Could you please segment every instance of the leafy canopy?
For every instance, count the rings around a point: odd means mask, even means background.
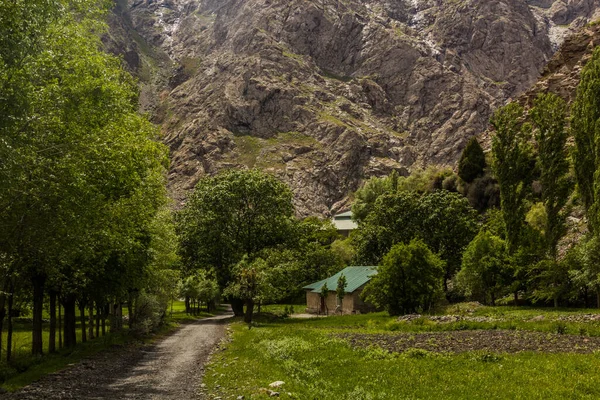
[[[427,246],[422,240],[414,239],[408,244],[400,243],[393,246],[379,267],[377,275],[373,276],[361,295],[365,301],[387,310],[391,316],[421,311],[430,308],[441,290],[444,271],[444,263]]]

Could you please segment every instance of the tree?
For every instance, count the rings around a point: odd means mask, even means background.
[[[339,277],[337,282],[336,293],[337,300],[340,311],[342,314],[342,303],[346,293],[347,281],[346,277],[342,273]]]
[[[364,265],[377,265],[395,243],[408,243],[415,238],[420,238],[447,263],[444,283],[450,280],[460,266],[462,253],[477,232],[476,212],[470,206],[467,200],[459,194],[441,190],[420,194],[410,191],[400,191],[396,193],[383,195],[376,201],[373,211],[352,237],[356,248],[358,262]]]
[[[493,235],[484,228],[479,233],[468,246],[463,254],[462,267],[456,277],[456,281],[457,285],[466,296],[481,300],[486,304],[495,305],[495,301],[508,289],[511,282],[511,272],[508,260],[506,256],[506,246],[504,241],[498,237]]]
[[[437,295],[441,290],[444,271],[443,261],[432,252],[423,241],[416,239],[407,244],[400,243],[393,246],[378,269],[377,275],[373,276],[361,295],[365,301],[386,309],[390,315],[396,315],[410,313],[430,309]]]
[[[529,141],[531,134],[531,127],[523,122],[524,108],[515,102],[497,110],[491,120],[494,131],[492,141],[493,169],[499,184],[501,201],[501,212],[505,223],[507,247],[509,254],[513,254],[517,250],[522,234],[527,208],[525,201],[530,191],[533,167],[532,160],[532,150]]]
[[[581,72],[581,78],[577,90],[576,98],[571,108],[571,117],[570,126],[575,145],[572,152],[575,175],[578,192],[587,213],[589,231],[594,232],[599,230],[600,225],[598,197],[599,184],[597,179],[600,163],[598,144],[600,140],[600,49],[595,49],[591,58]]]
[[[569,276],[575,284],[596,293],[597,299],[597,307],[600,308],[600,239],[595,235],[591,235],[585,240],[579,243],[568,253],[568,260],[578,268],[572,268],[569,272]]]
[[[184,208],[177,216],[182,261],[186,269],[190,270],[214,268],[220,287],[224,289],[232,282],[233,268],[245,255],[251,259],[257,256],[261,251],[287,242],[291,236],[293,211],[292,194],[288,186],[272,176],[257,170],[230,170],[213,177],[206,177],[199,181]],[[242,314],[240,299],[232,298],[232,305],[237,316]],[[238,291],[228,291],[232,296]]]
[[[545,210],[546,223],[544,229],[544,233],[548,254],[551,259],[556,261],[558,241],[566,234],[566,221],[569,211],[566,205],[572,190],[572,184],[569,174],[569,165],[567,149],[567,142],[568,134],[565,128],[566,116],[566,104],[561,98],[553,94],[539,94],[534,103],[534,108],[529,112],[536,128],[534,135],[538,149],[537,163],[540,174],[540,181],[542,188],[542,200]]]
[[[477,213],[469,204],[467,199],[459,194],[441,190],[423,195],[418,205],[418,209],[420,225],[414,236],[421,237],[431,250],[435,252],[445,263],[444,287],[446,291],[448,282],[460,268],[462,256],[465,249],[477,233]]]
[[[373,177],[366,181],[361,188],[356,191],[355,198],[352,209],[353,218],[359,223],[365,220],[372,210],[377,199],[383,194],[395,192],[397,189],[397,176],[394,172],[392,176],[380,178],[378,177]],[[396,186],[393,185],[395,181]]]
[[[544,301],[552,301],[555,308],[558,308],[560,300],[570,294],[571,290],[571,277],[569,273],[569,267],[568,263],[561,260],[549,259],[545,259],[536,264],[531,272],[532,278],[532,285],[534,288],[532,298],[535,301],[539,300]]]
[[[320,312],[323,312],[328,313],[326,302],[326,300],[329,294],[329,289],[327,285],[327,283],[324,283],[319,294],[320,296],[320,304],[321,302],[320,308]]]
[[[244,322],[249,324],[252,322],[255,304],[263,298],[268,297],[270,292],[275,288],[270,284],[268,275],[270,271],[266,262],[260,258],[250,261],[248,257],[244,257],[233,269],[233,279],[224,291],[224,294],[243,300],[246,306],[244,317]]]
[[[0,28],[6,34],[1,41],[0,96],[0,221],[4,229],[0,233],[0,253],[9,255],[11,270],[18,272],[21,279],[30,281],[33,297],[32,353],[42,354],[42,314],[45,290],[50,287],[51,303],[55,305],[56,287],[66,288],[68,300],[65,328],[74,333],[74,306],[76,297],[82,304],[89,302],[89,292],[97,266],[109,258],[109,248],[116,243],[121,243],[120,257],[130,259],[134,275],[142,276],[149,259],[143,252],[149,240],[147,225],[166,200],[164,175],[167,157],[166,148],[153,140],[158,136],[155,128],[137,113],[137,98],[134,80],[121,67],[118,59],[102,52],[99,34],[104,26],[98,20],[103,10],[95,1],[35,1],[28,2],[3,2],[0,6],[9,8],[9,14],[1,13]],[[125,279],[132,277],[120,269],[115,276]],[[32,15],[38,16],[30,21],[25,19]]]
[[[461,155],[458,166],[458,175],[464,182],[471,183],[478,177],[482,176],[486,167],[485,155],[483,150],[476,137],[472,137],[467,144]]]
[[[418,212],[419,194],[409,191],[400,191],[393,193],[385,194],[377,198],[373,210],[365,221],[359,225],[359,229],[355,231],[351,238],[356,249],[358,263],[364,265],[378,265],[387,252],[397,243],[407,243],[416,236],[420,224]]]

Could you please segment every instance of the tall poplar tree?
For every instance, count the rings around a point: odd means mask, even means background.
[[[533,164],[532,149],[529,141],[531,137],[531,126],[524,122],[524,108],[517,103],[511,103],[497,111],[491,119],[491,123],[494,129],[494,134],[492,139],[493,169],[500,188],[501,204],[501,213],[505,223],[507,244],[509,254],[513,254],[517,249],[521,238],[527,210],[525,200],[531,188]]]
[[[569,176],[569,166],[567,144],[568,133],[565,126],[566,120],[566,104],[560,97],[554,94],[540,94],[534,102],[534,107],[530,112],[530,116],[534,123],[535,129],[534,135],[538,149],[537,163],[540,174],[540,181],[542,188],[542,200],[546,213],[546,225],[544,231],[544,235],[548,253],[552,259],[556,260],[558,242],[566,232],[566,219],[568,215],[568,211],[565,207],[568,201],[572,188],[572,182]]]
[[[580,83],[577,90],[577,95],[571,109],[571,133],[574,139],[575,145],[573,149],[573,160],[578,192],[587,212],[589,231],[595,234],[600,230],[600,205],[598,201],[600,186],[598,179],[600,172],[600,64],[600,47],[593,52],[592,57],[582,70]]]

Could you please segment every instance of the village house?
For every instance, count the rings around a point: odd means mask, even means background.
[[[375,307],[362,301],[360,295],[366,285],[370,280],[372,276],[377,274],[377,267],[369,266],[349,266],[336,274],[328,278],[303,287],[306,291],[307,309],[307,313],[338,313],[347,314],[364,313],[374,311]],[[345,294],[340,309],[339,307],[336,291],[338,280],[343,274],[347,283],[345,290]],[[321,294],[322,289],[326,283],[329,294],[322,299]]]
[[[357,224],[352,219],[352,211],[348,211],[338,214],[333,217],[332,221],[335,227],[340,234],[347,237],[351,232],[357,228]]]

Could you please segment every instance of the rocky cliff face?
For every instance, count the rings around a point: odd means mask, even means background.
[[[600,7],[600,0],[147,0],[118,0],[106,44],[110,50],[122,54],[129,66],[141,79],[143,108],[163,127],[164,139],[172,151],[170,183],[174,196],[181,201],[201,176],[229,167],[257,167],[275,174],[292,186],[299,214],[328,214],[344,206],[350,194],[367,176],[389,174],[393,169],[405,174],[412,169],[431,164],[454,165],[469,137],[484,132],[492,109],[530,88],[567,34],[589,22]]]

